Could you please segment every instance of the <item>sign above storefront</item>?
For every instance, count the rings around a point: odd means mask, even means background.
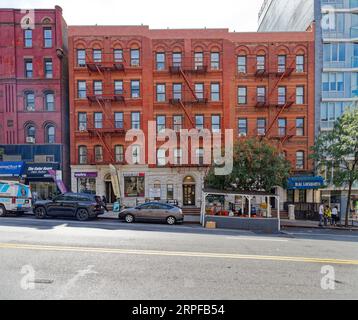
[[[0,177],[18,177],[22,175],[23,170],[24,166],[24,162],[0,162]]]
[[[288,190],[309,190],[318,189],[324,187],[324,181],[323,177],[305,176],[301,176],[303,177],[293,177],[288,179]]]
[[[74,175],[75,178],[96,178],[98,177],[98,173],[96,172],[75,172]]]
[[[55,171],[59,170],[59,164],[57,163],[37,163],[31,164],[27,163],[26,168],[25,174],[28,179],[35,178],[51,178],[51,173],[50,175],[49,171]]]

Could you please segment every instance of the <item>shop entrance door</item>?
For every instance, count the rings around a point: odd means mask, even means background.
[[[105,184],[106,196],[105,194],[108,203],[111,204],[112,204],[116,201],[116,197],[113,190],[112,182],[110,181],[106,181]]]
[[[194,185],[184,185],[183,188],[183,202],[184,206],[195,206],[196,200],[196,186]]]

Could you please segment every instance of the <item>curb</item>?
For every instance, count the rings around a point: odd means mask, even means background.
[[[320,227],[300,225],[281,225],[281,228],[297,228],[310,229],[327,230],[345,231],[358,231],[358,228],[352,227],[354,228],[339,227],[335,228],[325,227]]]

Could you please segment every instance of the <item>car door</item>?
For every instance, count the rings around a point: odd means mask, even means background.
[[[152,204],[144,204],[140,206],[139,206],[136,211],[136,217],[134,217],[138,220],[150,220],[150,218],[152,214],[151,209],[152,211]]]
[[[77,209],[78,202],[79,200],[77,196],[73,194],[67,194],[64,199],[63,202],[63,215],[67,217],[71,217],[75,216]]]

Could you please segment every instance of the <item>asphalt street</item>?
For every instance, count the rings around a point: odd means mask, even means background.
[[[174,226],[147,224],[128,225],[115,220],[104,220],[84,222],[55,219],[40,221],[30,217],[10,217],[0,219],[0,299],[33,299],[37,300],[52,299],[177,299],[181,300],[206,299],[358,299],[358,232],[328,230],[288,229],[275,236],[242,231],[220,230],[206,230],[197,225]]]

